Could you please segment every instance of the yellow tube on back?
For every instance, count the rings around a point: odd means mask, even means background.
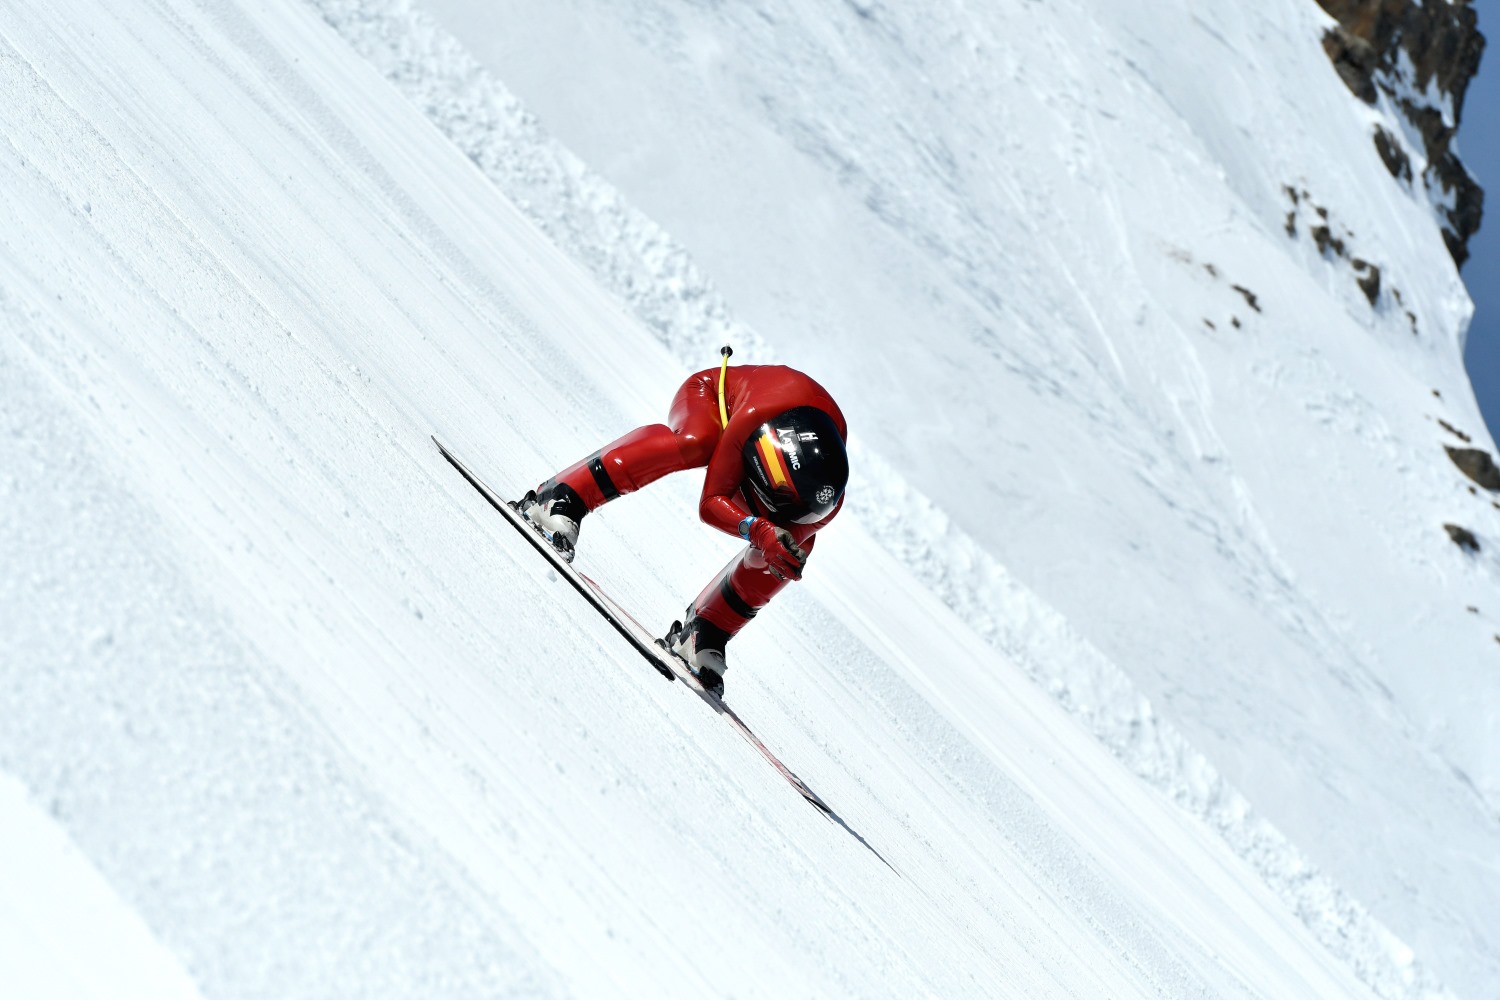
[[[721,428],[727,428],[728,418],[725,394],[725,380],[729,359],[733,352],[729,345],[724,345],[721,349],[722,360],[718,388],[718,398],[721,420]]]

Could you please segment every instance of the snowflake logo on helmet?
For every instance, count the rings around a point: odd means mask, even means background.
[[[811,406],[794,407],[762,423],[743,444],[741,453],[746,475],[747,498],[753,493],[756,502],[780,524],[815,524],[827,518],[838,503],[848,479],[848,462],[841,435],[832,416]]]

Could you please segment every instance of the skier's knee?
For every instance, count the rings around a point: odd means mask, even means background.
[[[685,468],[695,468],[705,466],[710,462],[717,440],[696,434],[689,430],[676,432],[676,442]]]

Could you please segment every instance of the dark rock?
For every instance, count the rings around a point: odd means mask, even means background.
[[[1469,552],[1476,553],[1482,551],[1479,541],[1469,529],[1454,524],[1448,523],[1443,525],[1450,538],[1455,544]]]
[[[1470,443],[1471,439],[1469,435],[1459,430],[1445,420],[1439,418],[1438,422],[1442,428],[1448,431],[1466,443]]]
[[[1256,295],[1247,288],[1238,284],[1232,284],[1232,289],[1242,295],[1248,304],[1255,312],[1260,313],[1262,311],[1258,304],[1258,299]]]
[[[1345,246],[1342,240],[1333,236],[1331,229],[1326,225],[1320,225],[1313,228],[1310,232],[1321,254],[1327,256],[1331,250],[1336,256],[1345,256]]]
[[[1412,179],[1412,171],[1409,156],[1398,139],[1382,126],[1376,125],[1374,132],[1374,143],[1382,161],[1392,176],[1409,185]]]
[[[1429,165],[1424,176],[1429,190],[1438,201],[1435,184],[1451,196],[1452,206],[1439,209],[1449,223],[1442,229],[1445,242],[1456,263],[1462,265],[1468,257],[1467,241],[1480,227],[1483,213],[1484,192],[1449,149],[1456,134],[1456,126],[1449,126],[1440,111],[1431,107],[1419,107],[1404,99],[1399,103],[1409,120],[1415,124],[1425,139],[1429,155]]]
[[[1391,71],[1396,66],[1398,50],[1405,50],[1413,65],[1415,89],[1422,92],[1435,77],[1440,91],[1453,95],[1456,110],[1461,107],[1467,87],[1477,71],[1485,43],[1477,28],[1477,15],[1468,0],[1319,0],[1320,6],[1340,23],[1337,30],[1347,37],[1335,51],[1349,50],[1348,63],[1355,69],[1368,67],[1372,75],[1377,71]]]
[[[1379,296],[1381,284],[1381,272],[1379,267],[1355,258],[1353,265],[1356,271],[1361,272],[1361,276],[1356,281],[1372,307],[1376,304]]]
[[[1338,26],[1330,29],[1323,35],[1322,44],[1337,73],[1352,93],[1368,104],[1374,104],[1377,96],[1374,74],[1379,65],[1379,58],[1373,46],[1367,41]]]
[[[1483,191],[1459,160],[1451,146],[1461,119],[1467,87],[1477,72],[1486,42],[1477,27],[1477,13],[1469,0],[1318,0],[1321,7],[1339,23],[1323,37],[1323,46],[1340,78],[1359,99],[1374,104],[1377,90],[1383,90],[1397,101],[1426,146],[1423,179],[1429,198],[1445,221],[1443,237],[1456,264],[1467,260],[1467,244],[1483,218]],[[1375,140],[1378,152],[1394,177],[1411,179],[1410,161],[1394,137],[1377,129]],[[1400,92],[1425,93],[1434,81],[1439,92],[1450,97],[1454,118],[1450,125],[1436,108],[1415,105]],[[1402,52],[1409,61],[1409,72],[1403,67]]]
[[[1442,234],[1446,245],[1456,264],[1462,266],[1468,259],[1468,241],[1479,229],[1483,215],[1484,193],[1475,180],[1460,168],[1460,174],[1447,173],[1444,188],[1457,188],[1455,207],[1445,211],[1453,225],[1453,229],[1445,228]],[[1453,163],[1457,163],[1456,157],[1450,157]],[[1429,167],[1429,172],[1433,171],[1435,167]],[[1445,167],[1442,162],[1437,167]]]
[[[1487,490],[1500,492],[1500,471],[1487,451],[1473,448],[1456,448],[1445,445],[1445,449],[1453,462],[1466,476]]]

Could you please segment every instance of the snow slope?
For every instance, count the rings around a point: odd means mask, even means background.
[[[26,624],[7,636],[3,767],[56,806],[64,826],[210,995],[811,992],[1044,996],[1363,992],[1243,867],[1135,781],[1045,701],[1045,760],[1070,745],[1086,762],[1061,783],[1046,764],[1014,777],[979,759],[957,775],[943,757],[969,753],[871,648],[787,621],[746,640],[746,660],[778,664],[741,685],[740,709],[906,873],[897,877],[802,803],[694,698],[656,678],[568,596],[426,444],[434,426],[499,469],[540,468],[578,439],[642,414],[678,374],[649,340],[448,146],[410,143],[427,127],[305,9],[168,6],[121,13],[83,2],[3,25],[6,107],[4,266],[8,516],[5,607]],[[721,556],[711,546],[664,553],[649,532],[598,533],[596,571],[660,615]],[[689,489],[633,502],[638,529],[683,516]],[[1157,896],[1115,879],[1098,840],[1158,874]],[[1164,856],[1160,830],[1121,847],[1113,813],[1164,823],[1177,859]],[[526,434],[538,412],[578,414],[545,435]],[[799,669],[839,647],[844,674]],[[855,680],[887,689],[883,702],[851,697]],[[1071,838],[1051,816],[1061,810],[1091,833]]]
[[[127,6],[67,0],[39,10],[0,12],[0,290],[0,490],[0,606],[19,627],[0,631],[0,767],[40,802],[205,995],[678,995],[1309,996],[1442,995],[1436,980],[1380,925],[1327,900],[1355,948],[1334,956],[1249,863],[1131,771],[1028,678],[1023,664],[981,641],[852,515],[820,547],[818,571],[737,643],[730,698],[759,734],[890,861],[889,869],[807,805],[694,696],[659,679],[569,592],[430,447],[434,429],[497,482],[527,483],[622,427],[656,417],[683,365],[306,6],[164,1]],[[665,622],[734,549],[702,528],[665,545],[691,518],[695,484],[683,476],[591,520],[586,568],[647,619]],[[1073,647],[1064,623],[1029,622],[1029,649]]]
[[[128,908],[46,812],[27,799],[26,791],[13,777],[0,776],[0,843],[6,845],[0,863],[0,957],[8,993],[34,998],[112,995],[123,998],[192,998],[199,995],[170,954],[152,937],[138,915]]]
[[[659,991],[991,992],[1011,996],[1361,991],[1240,864],[1143,789],[1049,704],[1043,753],[1072,745],[1085,761],[1068,780],[941,763],[966,744],[929,714],[873,646],[842,642],[844,676],[819,677],[791,666],[823,654],[792,621],[747,638],[746,658],[784,666],[743,687],[742,710],[908,874],[898,879],[795,798],[695,701],[651,676],[569,600],[425,445],[428,428],[441,428],[501,468],[540,467],[581,438],[643,414],[678,372],[624,316],[449,147],[410,143],[426,127],[305,10],[172,6],[120,11],[82,3],[3,23],[6,107],[4,284],[7,490],[5,606],[24,627],[7,635],[3,767],[55,806],[71,835],[210,995]],[[598,533],[598,572],[645,607],[666,608],[723,553],[657,551],[647,535]],[[1121,839],[1110,814],[1155,818],[1190,865],[1162,858],[1161,830],[1127,846],[1183,894],[1141,893],[1099,859]],[[689,490],[633,502],[639,528],[682,516]],[[577,422],[528,439],[536,412],[578,413]],[[888,692],[880,704],[848,697],[854,678]],[[1068,795],[1072,783],[1102,784],[1109,794]],[[1055,813],[1088,833],[1066,836]]]
[[[436,0],[427,6],[490,68],[488,73],[405,2],[322,0],[317,5],[503,187],[657,329],[685,365],[699,363],[728,332],[747,340],[747,320],[775,357],[809,367],[850,403],[856,433],[937,505],[917,523],[898,517],[881,538],[956,609],[1029,667],[1139,771],[1217,826],[1274,881],[1286,852],[1248,829],[1224,800],[1219,775],[1471,995],[1486,995],[1500,974],[1500,793],[1497,788],[1496,510],[1445,458],[1452,425],[1492,452],[1460,362],[1469,305],[1426,204],[1393,184],[1370,144],[1371,124],[1400,125],[1352,100],[1317,43],[1327,19],[1309,2],[1257,5],[850,5],[492,4]],[[1043,608],[1082,641],[1076,656],[1039,652],[1026,623]],[[1450,543],[1442,524],[1469,526],[1487,547],[1476,559]],[[876,508],[923,503],[875,476]],[[1381,290],[1367,302],[1355,257],[1381,268]],[[931,544],[964,549],[972,570],[929,555]],[[509,88],[583,159],[554,146]],[[1314,231],[1325,223],[1344,249],[1319,253]]]

